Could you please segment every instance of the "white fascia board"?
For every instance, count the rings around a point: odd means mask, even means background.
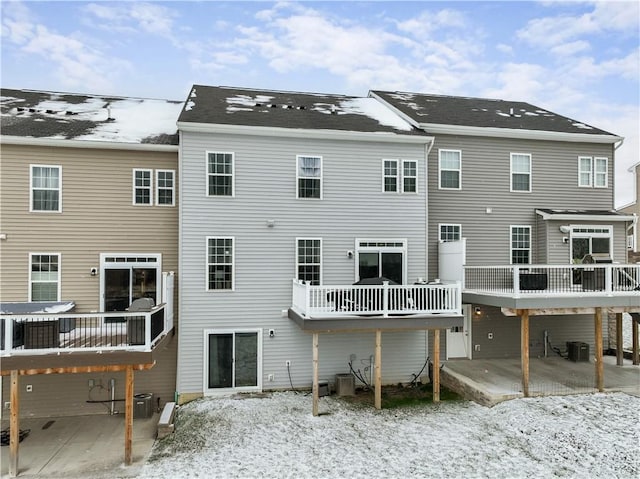
[[[640,167],[640,162],[639,162],[630,166],[627,171],[634,173],[632,172],[634,172],[636,168]]]
[[[625,138],[613,135],[571,133],[539,130],[513,129],[490,127],[480,127],[426,123],[421,123],[417,126],[430,134],[445,134],[487,137],[508,138],[573,142],[613,144]]]
[[[621,222],[634,220],[634,215],[618,215],[614,214],[608,215],[589,215],[581,214],[561,213],[557,214],[544,212],[536,209],[536,213],[541,216],[543,220],[573,221],[577,222],[584,221],[591,221],[610,222],[621,221]]]
[[[338,130],[322,130],[256,126],[216,124],[185,122],[178,122],[178,130],[185,132],[265,136],[274,137],[307,138],[339,140],[409,143],[422,144],[428,144],[434,141],[434,137],[425,135],[404,135],[387,132],[365,132]]]
[[[58,139],[30,137],[4,136],[0,137],[0,144],[30,146],[56,147],[65,148],[82,148],[97,149],[120,150],[148,151],[167,152],[177,152],[179,147],[175,145],[144,143],[129,143],[105,141]]]

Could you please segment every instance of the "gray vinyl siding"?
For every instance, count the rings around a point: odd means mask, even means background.
[[[528,225],[532,227],[532,240],[540,239],[541,232],[536,231],[537,216],[535,212],[536,208],[569,209],[589,209],[610,210],[614,208],[613,180],[614,153],[612,145],[590,144],[565,142],[438,135],[429,156],[429,251],[430,277],[436,277],[437,263],[437,241],[438,223],[461,223],[463,237],[467,238],[467,265],[510,264],[510,225]],[[578,188],[578,159],[580,155],[609,157],[609,188]],[[458,149],[462,151],[462,190],[438,190],[438,149]],[[532,158],[532,192],[510,192],[510,153],[530,153]],[[544,262],[545,254],[541,254],[541,246],[532,245],[532,263]],[[485,211],[491,207],[491,214]],[[568,258],[561,262],[568,263]]]
[[[355,239],[406,239],[408,246],[407,282],[426,276],[426,194],[424,145],[343,141],[183,133],[181,139],[181,311],[178,388],[182,394],[203,392],[204,329],[261,328],[263,335],[263,389],[290,387],[284,360],[290,360],[294,387],[310,386],[312,370],[311,335],[302,332],[285,314],[291,305],[292,280],[295,276],[296,237],[322,238],[322,258],[323,284],[353,284],[355,276],[355,259],[347,257],[347,251],[356,249]],[[383,334],[383,381],[410,381],[412,372],[420,368],[426,355],[424,332]],[[373,334],[348,333],[339,335],[320,335],[320,372],[324,379],[333,381],[333,374],[348,372],[349,354],[356,354],[358,363],[374,353]],[[235,241],[235,291],[206,291],[206,237],[233,237]],[[235,152],[235,197],[206,197],[205,155],[207,151]],[[418,161],[418,194],[382,193],[382,159],[402,159]],[[322,155],[323,200],[296,199],[296,155]],[[267,219],[276,221],[272,228],[267,227]],[[273,339],[268,336],[268,329],[276,330]],[[266,381],[269,374],[275,374],[274,382]]]
[[[517,358],[521,356],[520,333],[521,319],[517,316],[504,316],[498,308],[480,305],[482,313],[479,317],[474,315],[472,321],[473,359],[505,358]],[[589,344],[590,357],[594,355],[595,342],[594,315],[574,315],[530,316],[529,340],[530,357],[540,357],[544,355],[544,330],[548,332],[550,345],[566,353],[566,342],[571,341],[583,342]],[[607,331],[606,321],[603,321],[603,333],[606,345]],[[556,356],[556,352],[549,348],[547,356]],[[488,339],[488,333],[493,333],[493,339]],[[480,350],[476,351],[476,345],[480,345]]]

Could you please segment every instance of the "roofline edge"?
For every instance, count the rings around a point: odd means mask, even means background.
[[[273,136],[282,137],[305,138],[352,140],[352,141],[363,140],[373,141],[426,144],[431,143],[435,138],[430,135],[405,135],[389,132],[363,132],[343,130],[317,130],[290,128],[258,126],[215,124],[178,121],[177,125],[180,131],[201,133],[244,134],[260,136]]]
[[[38,146],[99,149],[129,150],[146,151],[173,152],[178,152],[179,146],[166,144],[138,143],[130,143],[87,140],[59,139],[28,137],[8,136],[2,135],[0,138],[0,144],[5,145]]]

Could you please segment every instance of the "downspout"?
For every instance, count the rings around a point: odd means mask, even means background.
[[[425,255],[426,260],[425,269],[425,280],[428,280],[429,262],[429,202],[428,198],[429,192],[428,186],[429,180],[428,167],[429,169],[429,155],[435,143],[435,136],[430,142],[425,145],[425,250],[426,248]],[[429,330],[425,330],[425,361],[429,361]]]

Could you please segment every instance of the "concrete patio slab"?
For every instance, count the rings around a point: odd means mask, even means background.
[[[491,406],[506,400],[522,397],[521,366],[519,358],[504,358],[506,359],[454,360],[447,360],[441,372],[441,380],[443,385],[481,404]],[[595,385],[595,365],[592,357],[589,362],[576,362],[558,357],[530,358],[529,396],[538,396],[580,394],[597,392]],[[604,356],[604,383],[605,391],[619,391],[640,396],[640,366],[634,366],[630,360],[625,360],[623,366],[616,366],[616,357]]]
[[[138,418],[134,420],[133,431],[133,465],[124,467],[124,415],[111,415],[40,418],[20,418],[20,430],[31,429],[29,434],[19,445],[19,478],[109,479],[135,477],[146,460],[155,440],[157,420],[157,414],[150,418]],[[9,476],[9,446],[2,446],[0,473],[3,479]],[[3,418],[2,429],[8,428],[8,421]]]

